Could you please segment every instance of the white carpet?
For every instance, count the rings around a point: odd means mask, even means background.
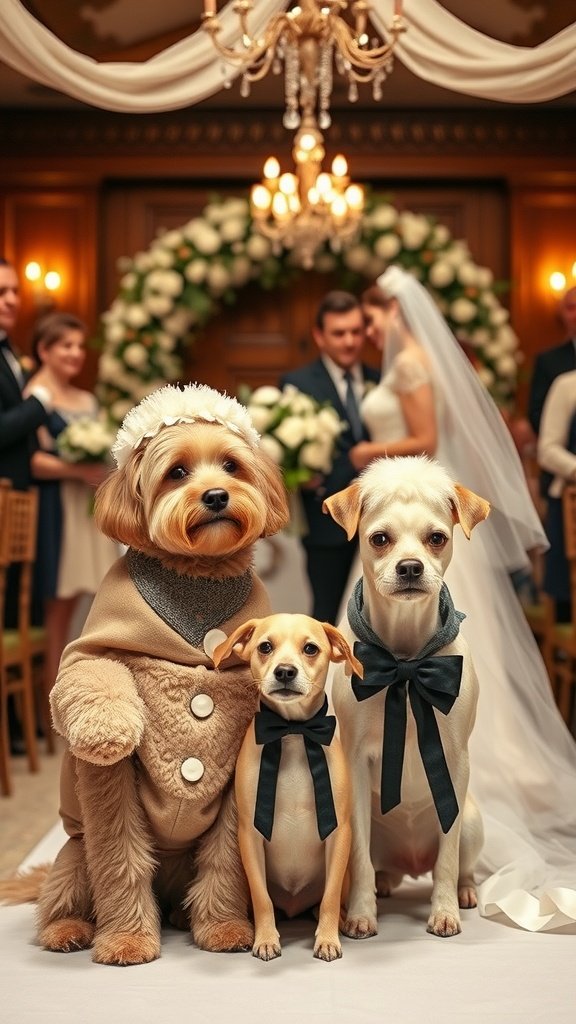
[[[0,1018],[4,1024],[161,1024],[178,1019],[195,1024],[374,1024],[465,1024],[469,1022],[574,1024],[576,995],[574,980],[576,934],[533,934],[480,918],[476,912],[463,912],[463,934],[449,939],[438,939],[425,933],[430,886],[425,882],[405,884],[397,897],[381,902],[379,936],[360,942],[343,939],[344,959],[328,965],[312,959],[314,921],[309,920],[280,924],[284,955],[274,962],[263,963],[246,954],[209,954],[193,948],[184,932],[168,931],[163,936],[162,959],[148,965],[120,969],[92,964],[89,951],[65,955],[44,952],[34,944],[34,911],[32,907],[0,908]],[[26,866],[53,859],[65,835],[57,825],[26,860]]]

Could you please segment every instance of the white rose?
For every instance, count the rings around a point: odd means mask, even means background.
[[[105,323],[105,330],[104,330],[106,341],[112,345],[116,345],[125,339],[125,326],[122,322],[116,321]]]
[[[211,224],[216,226],[220,224],[225,216],[225,212],[222,203],[211,203],[205,207],[203,214],[207,221]]]
[[[237,218],[231,218],[223,221],[220,228],[221,237],[224,242],[232,243],[243,238],[246,227],[245,222]]]
[[[319,433],[324,433],[333,438],[337,437],[342,431],[342,424],[335,409],[331,408],[324,408],[319,410],[316,417],[318,426]]]
[[[435,225],[432,232],[431,243],[435,248],[439,248],[443,246],[448,242],[450,235],[448,228],[444,225]]]
[[[217,294],[222,292],[230,285],[230,275],[227,269],[223,264],[216,262],[210,265],[207,275],[207,283],[210,290]]]
[[[506,354],[503,355],[497,360],[496,367],[499,376],[514,379],[516,376],[518,368],[516,361],[513,356]]]
[[[127,290],[131,290],[136,284],[138,279],[137,274],[132,271],[125,274],[120,280],[120,287]]]
[[[373,249],[376,255],[381,259],[385,261],[393,259],[400,249],[401,245],[399,237],[396,233],[391,232],[382,235],[375,241]]]
[[[491,325],[500,326],[506,324],[509,319],[509,314],[508,310],[502,307],[492,309],[489,317]]]
[[[475,304],[466,298],[462,297],[457,299],[450,304],[450,313],[453,319],[458,323],[467,323],[474,319],[476,312],[476,308]]]
[[[198,218],[195,222],[191,222],[192,226],[189,231],[187,226],[186,233],[190,240],[202,255],[213,255],[218,252],[221,246],[221,238],[218,232],[206,221]]]
[[[404,241],[405,247],[410,250],[420,249],[430,233],[430,223],[425,218],[406,211],[400,214],[399,221],[399,229]]]
[[[151,253],[151,262],[154,267],[164,268],[168,268],[172,266],[175,258],[173,252],[162,247],[155,247]]]
[[[429,282],[436,288],[443,288],[450,284],[454,279],[454,270],[451,264],[444,260],[437,260],[431,267],[429,273]]]
[[[186,334],[191,324],[196,323],[197,315],[193,310],[182,307],[178,307],[167,317],[163,321],[164,330],[176,338],[181,338]]]
[[[162,235],[161,241],[163,246],[170,249],[178,249],[183,244],[184,240],[181,230],[171,230]]]
[[[318,440],[305,443],[302,447],[299,454],[299,460],[303,466],[313,470],[317,470],[324,473],[328,473],[331,468],[331,446]]]
[[[478,269],[470,260],[466,260],[457,267],[457,279],[466,287],[476,287],[479,283]]]
[[[264,433],[267,429],[273,420],[275,415],[274,411],[262,405],[255,405],[249,404],[247,408],[248,413],[256,430],[260,433]]]
[[[174,347],[174,337],[165,332],[158,332],[155,337],[156,343],[160,350],[169,353],[173,351]]]
[[[256,389],[255,389],[250,398],[250,405],[254,404],[266,406],[276,405],[282,397],[282,393],[280,389],[274,386],[262,386]]]
[[[476,328],[470,335],[470,341],[473,346],[478,347],[482,347],[489,343],[490,339],[490,332],[485,328]]]
[[[498,332],[498,336],[503,352],[508,353],[514,352],[518,349],[519,341],[517,336],[510,326],[508,324],[504,324]]]
[[[98,378],[103,381],[114,382],[118,371],[121,365],[118,359],[107,353],[102,353],[98,362]]]
[[[177,271],[165,269],[167,270],[154,270],[147,277],[145,286],[147,291],[156,291],[174,297],[179,296],[183,289],[183,281],[181,276]]]
[[[130,343],[123,352],[123,360],[126,365],[133,369],[141,369],[147,365],[149,360],[149,355],[147,349],[143,346],[137,343]]]
[[[277,465],[281,465],[284,457],[284,450],[281,444],[273,437],[269,435],[263,435],[260,440],[261,449],[268,454]]]
[[[455,241],[451,246],[451,247],[443,252],[442,258],[450,263],[455,267],[459,266],[461,263],[470,258],[470,253],[466,244],[462,241]]]
[[[149,321],[149,315],[142,305],[138,304],[130,304],[126,310],[126,320],[129,326],[135,329],[138,329],[146,325]]]
[[[118,400],[111,405],[110,412],[111,415],[116,422],[121,422],[127,414],[133,407],[133,404],[131,400],[126,399],[124,400]]]
[[[235,197],[231,197],[224,200],[223,207],[224,212],[227,218],[239,218],[246,221],[249,213],[249,204],[246,199]]]
[[[245,256],[237,256],[233,261],[230,270],[230,275],[232,284],[237,287],[241,287],[250,279],[252,271],[252,265],[250,260]]]
[[[374,227],[375,229],[384,231],[394,226],[398,219],[398,214],[395,208],[388,204],[381,204],[365,217],[365,223],[370,227]]]
[[[485,366],[480,366],[477,371],[478,376],[482,383],[488,388],[492,386],[495,380],[494,374],[489,368]]]
[[[146,252],[138,252],[134,257],[133,262],[134,268],[141,273],[146,273],[154,265],[150,254]]]
[[[494,361],[503,354],[503,350],[498,340],[496,339],[492,339],[485,345],[483,350],[486,358],[492,361]]]
[[[173,307],[173,301],[170,296],[161,294],[150,294],[145,296],[143,302],[144,306],[150,315],[160,319],[169,314]]]
[[[290,409],[293,414],[304,415],[314,413],[316,406],[315,401],[309,396],[300,392],[294,396],[290,405]]]
[[[274,433],[278,440],[288,448],[293,449],[299,447],[306,438],[306,426],[303,418],[299,416],[287,416],[275,429]]]
[[[188,263],[184,270],[184,275],[188,281],[195,284],[199,284],[205,280],[208,265],[205,260],[197,258]]]
[[[479,287],[485,289],[491,288],[494,279],[493,272],[489,268],[483,267],[477,267],[477,282]]]
[[[345,264],[353,271],[360,273],[368,266],[371,256],[371,252],[365,245],[357,244],[345,250],[343,256]]]
[[[271,245],[270,241],[261,235],[254,233],[247,239],[246,246],[246,251],[251,260],[255,262],[260,262],[264,260],[270,255],[271,249]]]
[[[495,295],[491,291],[487,291],[482,293],[479,300],[485,308],[490,309],[494,309],[498,307],[499,303]]]

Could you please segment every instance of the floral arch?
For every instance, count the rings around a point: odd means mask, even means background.
[[[233,304],[244,286],[254,280],[266,289],[285,286],[300,271],[290,250],[273,251],[271,243],[254,228],[247,199],[234,197],[210,202],[199,215],[179,229],[161,233],[147,250],[121,262],[120,292],[102,319],[103,344],[99,362],[97,391],[101,402],[114,422],[121,422],[128,409],[161,384],[181,378],[185,348],[194,342],[196,335],[224,304]],[[372,197],[357,238],[339,251],[327,244],[317,252],[314,264],[315,271],[335,274],[343,287],[357,292],[378,276],[392,262],[411,272],[428,288],[458,339],[464,344],[483,382],[500,405],[506,406],[514,396],[519,359],[518,340],[508,323],[508,311],[502,307],[495,293],[492,271],[475,263],[465,242],[452,239],[449,230],[429,216],[398,210],[388,202]]]

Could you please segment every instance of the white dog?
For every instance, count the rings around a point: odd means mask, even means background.
[[[405,874],[415,877],[433,870],[433,884],[428,931],[444,937],[460,932],[459,909],[477,906],[473,872],[483,839],[481,817],[468,791],[469,769],[468,742],[475,719],[478,686],[468,647],[458,630],[462,616],[455,613],[443,577],[452,555],[452,528],[457,521],[466,535],[489,514],[489,503],[451,480],[444,468],[423,456],[376,460],[351,486],[327,499],[323,508],[353,537],[358,529],[363,574],[341,628],[364,667],[364,681],[347,677],[341,665],[335,669],[333,700],[352,777],[352,841],[349,900],[343,931],[350,937],[363,938],[377,933],[377,895],[389,895]]]

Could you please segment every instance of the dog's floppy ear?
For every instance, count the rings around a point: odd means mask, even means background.
[[[469,540],[472,529],[480,522],[486,519],[490,511],[490,503],[456,482],[454,486],[455,494],[453,501],[453,522],[459,522],[465,535]]]
[[[356,480],[349,487],[332,495],[323,501],[322,511],[329,514],[346,531],[348,540],[352,539],[358,530],[361,508],[360,486]]]
[[[255,464],[258,480],[258,486],[265,500],[267,512],[265,527],[262,536],[272,536],[288,524],[290,516],[287,493],[284,484],[282,474],[278,466],[266,452],[259,450],[255,456]]]
[[[322,626],[331,645],[331,661],[338,663],[346,660],[351,670],[362,679],[363,677],[363,668],[362,664],[354,655],[347,640],[338,629],[329,623],[322,622]]]
[[[223,660],[230,656],[234,647],[238,644],[238,650],[234,651],[241,659],[248,660],[246,653],[246,647],[253,634],[255,629],[259,622],[259,619],[251,619],[240,626],[224,641],[215,648],[212,654],[212,661],[217,668]]]
[[[113,471],[100,486],[96,492],[94,504],[94,517],[97,527],[107,536],[130,547],[140,548],[148,544],[149,538],[145,520],[143,503],[140,486],[140,470],[144,449],[132,455],[126,465]]]

